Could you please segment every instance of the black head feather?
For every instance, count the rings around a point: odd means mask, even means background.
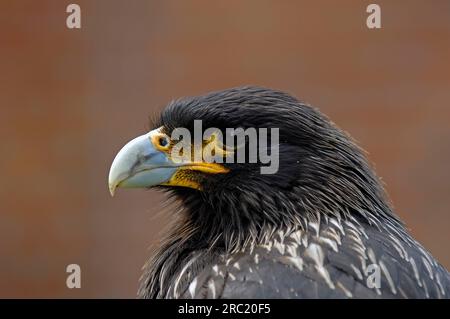
[[[151,278],[161,277],[161,271],[167,272],[164,277],[168,278],[176,269],[162,269],[167,259],[171,259],[171,265],[176,265],[191,251],[202,248],[206,248],[229,252],[238,250],[250,243],[264,240],[280,229],[301,228],[305,221],[314,220],[331,216],[341,219],[351,218],[360,222],[374,225],[386,223],[402,230],[402,224],[393,213],[381,184],[361,150],[346,133],[341,130],[317,109],[300,101],[288,94],[274,90],[256,87],[240,87],[175,101],[166,107],[157,126],[163,126],[168,132],[178,127],[192,129],[194,120],[203,120],[203,129],[214,127],[223,130],[227,128],[279,128],[279,171],[272,175],[260,175],[259,164],[227,164],[231,173],[204,177],[202,191],[185,188],[170,188],[171,193],[182,202],[182,214],[162,249],[151,262],[149,275],[143,285],[146,289],[158,284]],[[158,287],[154,287],[149,291],[158,291]]]
[[[279,128],[280,135],[279,154],[279,169],[277,173],[268,175],[260,174],[260,164],[226,164],[231,170],[229,174],[217,174],[205,179],[203,192],[179,187],[172,191],[184,201],[189,220],[195,228],[213,230],[211,236],[215,237],[221,233],[226,233],[225,228],[234,233],[242,231],[246,234],[261,229],[266,224],[276,227],[296,224],[304,218],[318,218],[317,214],[328,214],[344,218],[350,215],[360,217],[370,223],[379,220],[386,219],[392,222],[398,222],[389,205],[381,183],[368,163],[362,151],[347,134],[338,128],[324,115],[318,109],[306,104],[283,92],[257,87],[242,87],[212,93],[202,96],[183,99],[173,102],[163,111],[159,125],[164,126],[169,132],[177,127],[193,128],[193,120],[203,120],[203,129],[214,127],[224,130],[228,128]]]

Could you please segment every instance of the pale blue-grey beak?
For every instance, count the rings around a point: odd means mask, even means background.
[[[157,134],[159,130],[155,130],[136,138],[127,143],[117,154],[111,166],[109,174],[109,191],[113,197],[116,187],[130,188],[151,187],[168,181],[176,171],[179,165],[174,164],[165,153],[156,149],[152,142],[152,134]]]

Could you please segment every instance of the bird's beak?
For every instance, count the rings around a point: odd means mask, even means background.
[[[189,187],[199,189],[200,188],[193,175],[193,171],[198,171],[211,174],[229,172],[226,168],[221,165],[213,163],[191,162],[176,163],[172,161],[168,147],[163,147],[157,143],[162,133],[160,129],[156,129],[134,139],[127,143],[117,154],[111,166],[109,174],[109,190],[112,196],[118,187],[127,188],[146,188],[158,185],[177,186]]]
[[[151,187],[163,183],[169,180],[176,170],[176,165],[172,163],[165,153],[155,148],[152,142],[151,134],[155,131],[151,131],[128,142],[117,154],[111,166],[109,174],[109,189],[112,197],[117,187],[130,188]]]

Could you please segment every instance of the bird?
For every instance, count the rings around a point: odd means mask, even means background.
[[[175,100],[169,103],[153,123],[150,131],[130,141],[118,152],[111,165],[108,181],[111,195],[119,188],[156,188],[166,193],[175,203],[172,212],[173,223],[156,250],[144,267],[137,294],[137,298],[225,298],[287,298],[291,299],[330,298],[450,298],[450,274],[411,234],[409,230],[395,212],[381,180],[375,172],[366,155],[349,134],[342,130],[317,108],[283,91],[255,86],[243,86]],[[213,144],[219,158],[235,154],[239,147],[247,150],[250,142],[247,137],[239,146],[230,147],[212,138],[186,149],[184,160],[175,163],[172,151],[176,144],[173,134],[180,127],[194,134],[195,122],[201,120],[203,131],[213,127],[212,137],[225,136],[227,128],[278,129],[278,143],[266,145],[264,151],[277,154],[279,163],[275,174],[262,174],[261,168],[265,165],[260,159],[250,162],[245,155],[243,161],[209,162],[192,158],[193,150]]]

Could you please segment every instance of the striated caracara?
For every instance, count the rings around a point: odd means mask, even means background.
[[[112,193],[118,187],[156,187],[167,191],[180,201],[180,209],[174,212],[177,221],[145,268],[138,294],[142,298],[448,298],[450,293],[450,277],[448,272],[413,238],[391,208],[380,182],[361,151],[351,138],[316,109],[283,92],[257,87],[240,87],[175,101],[164,109],[154,130],[129,142],[117,155],[110,169],[109,186]],[[226,136],[226,128],[277,128],[279,136],[276,145],[270,144],[264,150],[279,156],[276,173],[261,174],[262,160],[250,161],[246,154],[243,161],[208,162],[189,155],[180,162],[174,160],[172,150],[177,142],[171,138],[176,127],[194,131],[194,120],[202,120],[202,129],[215,128]],[[238,146],[250,152],[248,137]],[[227,156],[227,145],[221,145],[219,156]],[[210,143],[220,144],[210,138],[200,144],[203,149]],[[196,143],[191,150],[199,149]]]

